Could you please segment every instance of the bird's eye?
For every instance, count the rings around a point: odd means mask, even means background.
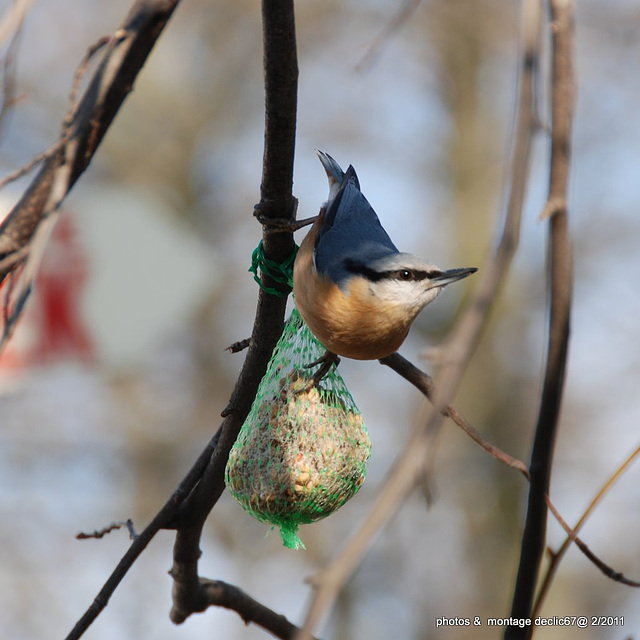
[[[399,279],[405,281],[409,281],[413,279],[413,275],[411,271],[410,270],[402,269],[404,270],[399,270],[398,275]]]

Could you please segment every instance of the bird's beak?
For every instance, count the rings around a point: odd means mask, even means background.
[[[478,268],[472,267],[468,268],[459,268],[447,270],[436,276],[430,279],[430,288],[437,287],[442,287],[462,279],[476,272]]]

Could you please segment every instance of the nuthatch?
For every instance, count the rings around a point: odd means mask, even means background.
[[[293,287],[296,306],[311,331],[330,353],[360,360],[380,359],[395,352],[405,340],[411,324],[419,312],[439,295],[444,287],[475,272],[477,268],[462,268],[443,271],[426,260],[408,253],[400,253],[382,226],[375,212],[362,193],[355,170],[350,165],[345,174],[334,159],[324,152],[316,151],[328,175],[330,190],[329,197],[301,245],[294,264]]]

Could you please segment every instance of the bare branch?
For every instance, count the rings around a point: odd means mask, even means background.
[[[59,207],[70,190],[89,164],[113,119],[132,88],[135,79],[179,0],[136,0],[129,14],[110,42],[102,60],[80,102],[64,120],[59,140],[43,160],[42,167],[22,197],[0,226],[0,283],[9,272],[26,259],[26,263],[20,282],[16,288],[14,310],[5,326],[0,348],[5,345],[30,293],[32,284]],[[28,253],[25,259],[25,246]]]
[[[554,204],[554,214],[550,217],[549,254],[550,318],[546,369],[530,467],[531,480],[527,514],[521,548],[520,561],[512,603],[511,618],[518,619],[530,617],[536,582],[545,547],[547,516],[546,497],[548,493],[556,433],[563,392],[570,328],[572,273],[572,259],[566,206],[558,209]],[[571,135],[574,95],[573,54],[573,4],[571,0],[549,0],[552,25],[552,148],[548,202],[566,201],[570,163]],[[511,626],[506,629],[504,636],[506,640],[529,637],[533,629]]]
[[[621,573],[616,571],[599,559],[577,535],[561,516],[551,501],[547,498],[546,502],[553,514],[570,538],[588,559],[603,573],[609,578],[620,583],[637,588],[640,587],[640,582],[627,578]]]
[[[224,489],[224,472],[229,452],[249,411],[275,345],[283,329],[286,298],[272,295],[260,289],[254,327],[245,362],[230,399],[221,429],[220,441],[200,482],[180,511],[174,548],[174,561],[171,574],[174,578],[172,620],[180,623],[192,612],[199,611],[206,599],[205,589],[198,575],[199,544],[204,523]],[[280,264],[293,253],[294,245],[292,232],[268,233],[268,222],[273,219],[294,220],[297,202],[292,194],[298,74],[293,0],[263,0],[262,8],[264,48],[265,100],[265,142],[260,204],[255,208],[263,221],[263,246],[266,257]],[[262,283],[265,288],[274,288],[286,294],[287,286],[276,282],[263,273]]]
[[[552,553],[550,562],[539,590],[535,602],[532,613],[532,618],[537,617],[543,602],[547,594],[560,562],[568,549],[573,539],[580,531],[587,520],[609,491],[617,481],[635,461],[640,455],[640,446],[638,446],[625,460],[606,481],[591,502],[574,527],[572,531],[561,545],[558,550]]]
[[[356,70],[362,72],[370,68],[382,47],[389,39],[396,32],[414,15],[420,4],[421,0],[405,0],[393,16],[384,27],[381,32],[370,45],[365,53],[356,65]]]
[[[127,521],[111,523],[111,524],[99,530],[88,533],[81,532],[75,535],[77,540],[94,539],[100,539],[107,535],[113,531],[124,527],[128,530],[131,540],[135,539],[137,536],[134,529],[132,520],[128,519]]]
[[[20,27],[28,10],[34,0],[18,0],[8,7],[0,23],[0,45],[7,39],[11,37]]]
[[[235,611],[247,625],[253,623],[268,631],[274,636],[283,640],[291,640],[298,629],[295,625],[288,621],[286,617],[275,612],[254,599],[237,587],[221,581],[217,581],[201,578],[200,580],[202,599],[200,612],[211,606],[219,606]],[[172,620],[176,623],[180,623],[195,611],[180,612],[174,609],[172,613]],[[179,576],[173,575],[173,569],[171,573],[174,580],[178,580]]]
[[[103,586],[93,602],[68,635],[66,640],[76,640],[82,637],[84,633],[107,605],[111,596],[137,559],[160,530],[171,527],[180,506],[199,480],[210,459],[218,441],[218,434],[215,435],[198,458],[188,473],[163,507],[156,515],[148,526],[135,538],[127,551]]]
[[[462,429],[465,433],[488,453],[498,461],[521,472],[529,480],[529,473],[525,463],[518,459],[513,457],[487,441],[458,411],[452,404],[448,404],[441,414],[449,418]],[[381,363],[391,368],[421,391],[428,400],[433,401],[435,388],[432,378],[426,373],[420,370],[398,353],[393,354],[380,360]]]
[[[16,95],[16,61],[24,17],[25,5],[28,6],[28,3],[20,3],[14,2],[13,6],[9,9],[9,13],[14,15],[18,12],[19,16],[18,24],[14,27],[13,34],[2,64],[2,100],[0,108],[0,135],[2,135],[8,115],[11,109],[19,99]],[[11,15],[4,19],[11,22]],[[0,33],[3,29],[3,24],[0,28]],[[0,43],[3,41],[0,35]],[[21,10],[20,5],[23,6]]]

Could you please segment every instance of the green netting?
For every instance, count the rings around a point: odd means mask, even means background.
[[[362,417],[342,378],[335,367],[315,386],[309,386],[313,369],[305,368],[324,354],[326,350],[314,337],[294,308],[273,354],[249,414],[231,451],[227,465],[225,481],[231,493],[248,513],[260,520],[279,527],[284,545],[290,548],[305,548],[297,534],[298,526],[324,518],[340,507],[355,494],[364,481],[371,445]]]

